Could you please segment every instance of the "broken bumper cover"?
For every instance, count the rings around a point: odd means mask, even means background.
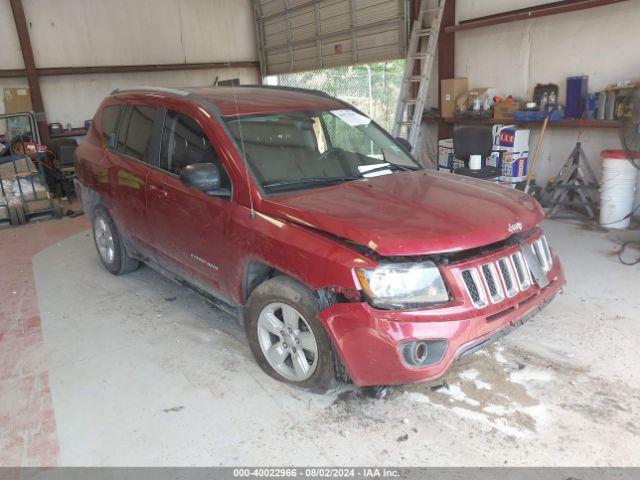
[[[359,386],[403,384],[433,380],[443,375],[455,360],[487,346],[520,326],[550,302],[564,284],[564,273],[556,256],[553,269],[549,273],[550,283],[543,289],[534,286],[499,306],[494,305],[492,309],[480,310],[460,302],[442,308],[388,311],[375,309],[366,303],[342,303],[333,305],[319,313],[319,318],[330,336],[354,384]],[[413,367],[406,362],[400,350],[404,343],[418,340],[446,340],[446,349],[438,363],[423,367]]]

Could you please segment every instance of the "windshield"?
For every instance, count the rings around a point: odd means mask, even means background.
[[[241,149],[244,144],[244,152],[256,179],[267,192],[271,193],[321,187],[341,182],[388,174],[401,170],[415,170],[420,168],[416,161],[385,132],[367,117],[349,109],[325,111],[296,111],[254,116],[226,117],[225,121]]]

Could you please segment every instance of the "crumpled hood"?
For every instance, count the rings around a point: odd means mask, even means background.
[[[404,172],[344,183],[334,186],[272,196],[264,199],[261,210],[266,214],[323,231],[367,247],[384,256],[420,255],[467,250],[503,240],[512,235],[514,226],[520,222],[523,231],[536,226],[545,217],[537,201],[524,193],[484,181],[444,173],[420,171],[416,172]]]

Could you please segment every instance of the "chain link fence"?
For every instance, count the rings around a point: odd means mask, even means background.
[[[373,119],[390,133],[392,128],[405,65],[404,59],[365,65],[360,65],[273,76],[266,79],[267,84],[319,90],[350,103]],[[423,129],[420,151],[417,157],[422,164],[431,168],[435,168],[437,149],[434,133],[431,128],[427,127]],[[401,131],[401,136],[406,136],[404,131]]]
[[[281,75],[269,78],[268,83],[277,85],[320,90],[350,103],[373,119],[389,132],[392,128],[404,67],[404,59],[374,64],[344,67],[306,72]]]

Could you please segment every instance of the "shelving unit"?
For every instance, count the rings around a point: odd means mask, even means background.
[[[541,127],[543,122],[538,121],[497,120],[492,118],[486,119],[444,118],[431,115],[424,115],[423,121],[429,123],[436,123],[441,122],[447,125],[483,125],[506,124],[512,124],[520,126],[526,126],[532,128]],[[598,120],[594,119],[590,120],[566,119],[547,123],[547,128],[570,128],[593,129],[618,129],[620,124],[618,120]]]
[[[61,131],[63,132],[53,134],[52,132],[49,137],[53,139],[60,138],[75,137],[79,136],[83,136],[87,134],[88,130],[84,128],[73,128],[75,129]]]
[[[438,97],[440,97],[440,80],[455,77],[455,32],[477,28],[489,28],[496,25],[554,15],[562,14],[624,2],[630,0],[562,0],[531,7],[503,12],[493,15],[465,20],[455,23],[455,14],[456,0],[448,0],[446,6],[439,40],[438,59]],[[425,122],[436,123],[438,127],[438,139],[451,138],[454,124],[480,124],[487,125],[499,123],[493,119],[480,120],[466,119],[448,119],[431,115],[423,117]],[[550,122],[547,127],[554,128],[619,128],[618,121],[596,120],[574,120],[570,119],[556,122]],[[515,122],[517,125],[534,127],[541,126],[542,122]]]

